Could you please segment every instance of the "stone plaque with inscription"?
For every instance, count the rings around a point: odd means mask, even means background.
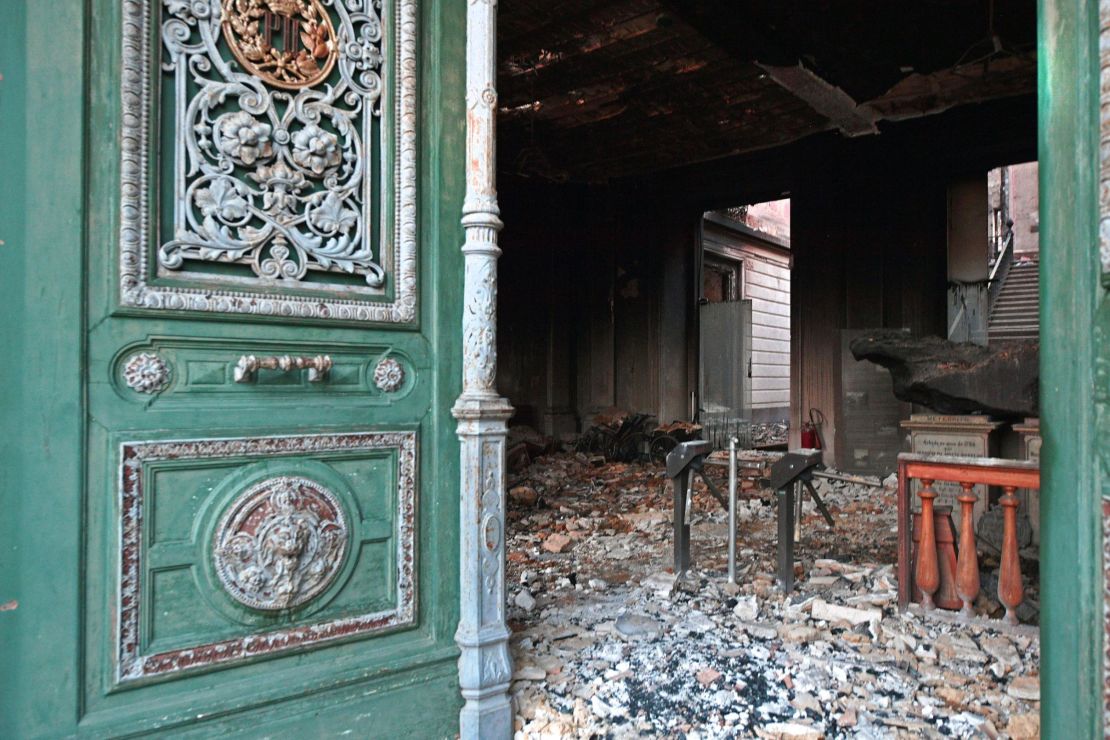
[[[912,414],[909,421],[903,421],[901,426],[910,432],[911,451],[920,454],[974,457],[989,457],[995,453],[992,433],[1003,424],[982,415],[956,415]],[[935,506],[951,507],[955,524],[958,530],[960,525],[959,504],[956,499],[962,490],[958,484],[950,482],[936,482],[933,487],[938,495],[934,502]],[[988,506],[988,490],[986,485],[978,485],[973,489],[978,499],[973,509],[973,520],[976,525]],[[920,484],[913,480],[911,491],[914,511],[920,511],[920,500],[917,496]]]

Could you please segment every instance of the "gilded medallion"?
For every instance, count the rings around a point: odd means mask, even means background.
[[[338,56],[338,45],[331,19],[319,0],[223,0],[221,25],[224,37],[234,56],[247,71],[273,86],[285,89],[298,89],[313,86],[327,78]]]

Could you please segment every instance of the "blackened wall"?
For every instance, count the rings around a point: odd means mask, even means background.
[[[607,187],[502,179],[501,212],[507,225],[501,236],[498,388],[518,409],[513,423],[527,424],[552,434],[572,431],[601,410],[612,407],[652,413],[667,421],[687,416],[691,371],[692,275],[698,214],[685,208],[681,211],[638,198],[635,192]]]
[[[500,270],[498,387],[518,409],[514,421],[554,434],[578,430],[598,411],[610,407],[655,414],[664,421],[689,417],[689,394],[696,389],[696,283],[694,276],[699,212],[676,200],[661,200],[610,187],[519,181],[502,184],[503,250]],[[888,327],[941,335],[945,333],[946,177],[936,173],[890,168],[882,156],[873,161],[856,156],[829,165],[792,189],[792,248],[794,263],[791,315],[791,424],[796,430],[810,407],[820,409],[828,420],[825,440],[838,463],[841,430],[841,330]]]
[[[835,449],[840,435],[841,330],[902,326],[919,333],[945,334],[946,187],[954,179],[1007,163],[1030,160],[1035,155],[1035,99],[1005,100],[899,124],[884,125],[881,135],[847,140],[831,132],[776,150],[693,166],[643,180],[596,185],[566,184],[501,177],[500,188],[503,221],[499,311],[499,388],[519,410],[515,421],[556,433],[582,426],[594,412],[613,405],[657,414],[663,420],[686,418],[697,377],[696,266],[698,223],[704,211],[789,196],[792,202],[794,267],[791,314],[792,347],[791,410],[794,445],[803,415],[811,407],[822,409],[827,419],[826,442]]]
[[[851,451],[844,446],[842,374],[845,363],[855,361],[842,356],[841,332],[847,329],[906,328],[915,334],[945,335],[946,291],[946,180],[933,174],[901,171],[878,163],[873,166],[857,158],[851,167],[832,167],[797,188],[792,195],[794,269],[792,284],[792,378],[793,398],[792,429],[798,429],[812,407],[821,410],[828,422],[822,433],[832,459],[841,468],[852,468]]]

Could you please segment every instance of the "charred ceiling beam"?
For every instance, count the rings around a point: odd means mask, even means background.
[[[823,176],[860,167],[880,168],[883,162],[898,161],[900,168],[918,178],[928,173],[945,181],[955,177],[981,173],[998,166],[1036,159],[1037,104],[1035,96],[1021,96],[955,109],[932,117],[885,124],[882,136],[846,139],[831,130],[785,146],[744,153],[706,163],[694,164],[631,179],[628,184],[640,190],[656,188],[660,199],[678,199],[702,210],[773,199],[802,183],[811,182],[818,171]]]
[[[500,7],[498,21],[498,56],[502,59],[537,50],[558,47],[576,39],[582,39],[620,25],[657,7],[657,0],[575,0],[554,5],[549,2],[538,2],[534,0],[511,0]]]
[[[877,120],[898,121],[938,114],[961,105],[1024,95],[1036,95],[1037,62],[1033,54],[1021,56],[1005,56],[981,63],[944,69],[930,74],[911,74],[879,96],[861,106]]]
[[[660,59],[698,58],[713,48],[701,37],[680,38],[666,33],[658,32],[629,40],[619,45],[561,60],[525,74],[513,75],[502,71],[499,82],[499,99],[503,107],[513,107],[527,103],[540,102],[545,106],[550,98],[571,94],[596,85],[609,85],[627,87],[629,82],[653,76]]]
[[[737,15],[736,11],[722,13],[713,3],[694,3],[681,0],[665,0],[664,5],[683,24],[689,26],[739,63],[753,63],[765,72],[773,81],[809,106],[845,135],[851,137],[878,133],[873,114],[865,110],[844,90],[805,66],[800,51],[794,49],[787,38],[775,32],[775,24],[762,21],[757,16],[745,18],[750,22],[742,25],[731,25]],[[726,18],[731,20],[728,29],[721,22]]]
[[[746,4],[741,8],[732,0],[661,0],[661,7],[672,17],[673,21],[691,28],[737,61],[745,63],[760,62],[777,66],[784,66],[796,63],[803,58],[802,50],[794,47],[791,35],[779,31],[774,23],[764,18],[761,10],[754,5]]]
[[[1032,94],[1036,92],[1036,60],[1033,55],[1000,57],[992,62],[951,68],[925,75],[915,73],[909,75],[882,95],[859,105],[843,90],[832,85],[800,64],[788,67],[759,66],[777,83],[808,104],[848,137],[879,133],[877,123],[884,121],[898,121],[935,115],[959,106],[1001,98]]]
[[[771,79],[793,95],[804,102],[825,118],[845,135],[851,137],[879,133],[874,113],[860,106],[842,89],[833,85],[799,63],[791,66],[776,66],[757,64]]]
[[[518,118],[500,128],[508,163],[514,160],[514,145],[543,151],[545,159],[576,179],[595,181],[724,156],[740,151],[777,145],[827,128],[827,122],[804,103],[769,81],[759,79],[761,72],[751,65],[710,65],[669,80],[657,75],[629,88],[612,110],[595,107],[595,100],[578,107],[581,117],[568,113],[549,118],[550,110],[540,110],[527,126]],[[530,166],[535,164],[536,157],[529,155]]]
[[[768,0],[739,6],[729,0],[568,0],[569,6],[545,4],[540,0],[505,0],[502,55],[499,65],[500,133],[505,169],[558,180],[605,181],[785,144],[825,130],[845,138],[889,130],[889,122],[934,115],[951,108],[1035,91],[1035,60],[1030,53],[995,48],[986,58],[962,51],[982,33],[957,3],[949,9],[907,9],[900,5],[884,10],[882,29],[871,31],[872,5],[829,6],[815,16]],[[944,34],[968,26],[965,34]]]
[[[504,42],[499,50],[499,69],[502,74],[516,75],[527,74],[614,46],[659,31],[657,5],[652,1],[637,0],[613,10],[611,14],[598,14],[593,22],[570,23],[530,37],[526,36],[514,42]]]

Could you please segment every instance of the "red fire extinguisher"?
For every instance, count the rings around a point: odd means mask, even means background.
[[[823,449],[820,428],[825,420],[821,410],[812,407],[809,411],[809,420],[802,423],[801,434],[801,444],[803,448],[812,449]]]

